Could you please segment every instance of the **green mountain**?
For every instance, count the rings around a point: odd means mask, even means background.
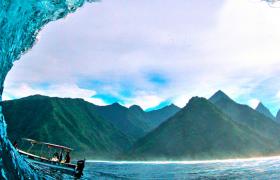
[[[168,120],[163,123],[157,128],[136,142],[126,157],[147,160],[171,159],[172,160],[204,159],[223,158],[229,158],[245,156],[254,156],[273,152],[279,145],[272,143],[266,138],[260,135],[251,129],[232,120],[215,106],[214,104],[203,98],[196,97],[191,99],[187,105],[183,109]]]
[[[77,153],[86,152],[93,156],[110,158],[131,147],[132,143],[149,132],[165,120],[176,113],[179,108],[173,105],[168,106],[158,110],[147,112],[143,111],[140,107],[135,105],[127,108],[117,103],[106,106],[96,106],[81,99],[59,98],[55,98],[44,96],[37,95],[15,100],[2,102],[4,113],[8,126],[8,135],[12,141],[21,139],[23,137],[50,142],[67,146],[73,147]]]
[[[149,127],[148,131],[151,131],[169,118],[175,114],[181,109],[173,104],[172,104],[159,109],[146,112],[139,106],[135,105],[134,105],[129,108],[129,111],[133,114],[134,114],[147,124],[148,124]]]
[[[265,115],[245,105],[238,104],[221,91],[217,91],[209,100],[202,98],[193,98],[182,110],[174,105],[167,106],[162,109],[146,112],[140,107],[136,105],[127,108],[116,103],[106,106],[96,106],[81,99],[59,98],[54,98],[37,95],[15,100],[2,102],[4,114],[8,125],[8,134],[11,140],[17,140],[23,137],[69,146],[74,148],[77,156],[83,156],[101,159],[113,159],[122,154],[125,158],[134,159],[151,160],[170,159],[174,160],[226,158],[244,157],[262,155],[266,155],[276,153],[280,150],[280,125]]]
[[[147,118],[149,121],[152,128],[153,129],[157,127],[162,123],[167,120],[167,119],[171,117],[181,110],[181,109],[173,104],[170,105],[165,107],[164,107],[161,109],[151,111],[147,112]]]
[[[117,103],[114,103],[114,104],[106,106],[95,106],[95,110],[100,116],[109,121],[116,127],[122,131],[125,134],[129,136],[135,140],[136,139],[146,134],[151,128],[148,123],[147,123],[145,118],[144,111],[139,107],[140,109],[135,110],[131,108],[127,108]]]
[[[247,126],[256,132],[267,138],[268,138],[273,142],[280,143],[280,125],[271,119],[262,114],[246,105],[242,105],[235,102],[231,99],[224,93],[221,91],[219,91],[213,95],[209,100],[214,104],[222,111],[233,120]]]
[[[170,117],[172,116],[180,110],[180,108],[174,105],[170,105],[165,107],[161,109],[156,110],[147,112],[144,111],[140,106],[134,105],[128,108],[124,107],[117,103],[106,106],[96,106],[95,108],[96,112],[98,112],[100,116],[109,121],[122,131],[124,133],[136,140],[137,139],[143,136],[155,128]]]
[[[99,116],[95,111],[95,106],[81,99],[57,98],[53,98],[38,95],[16,100],[2,102],[4,114],[8,125],[8,135],[11,140],[18,140],[24,137],[63,145],[73,147],[79,155],[85,154],[87,156],[109,158],[114,156],[125,150],[131,146],[132,140],[123,133],[108,121]]]
[[[255,110],[259,112],[273,120],[275,120],[275,118],[272,114],[269,109],[260,102],[256,108]]]
[[[278,123],[280,123],[280,109],[277,113],[275,121]]]

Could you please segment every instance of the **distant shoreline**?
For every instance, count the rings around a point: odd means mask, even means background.
[[[276,159],[280,159],[280,155],[276,156],[269,156],[261,157],[243,158],[229,159],[211,160],[197,160],[179,161],[119,161],[113,160],[113,161],[95,160],[86,160],[86,162],[93,163],[101,163],[120,164],[196,164],[213,163],[232,162],[242,162],[260,160],[265,160]]]

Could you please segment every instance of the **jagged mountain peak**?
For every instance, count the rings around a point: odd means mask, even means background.
[[[232,100],[227,94],[226,95],[223,91],[219,90],[218,91],[208,99],[212,102],[213,102],[213,103],[221,100],[232,101]]]
[[[270,118],[274,120],[275,118],[267,107],[261,102],[260,102],[256,108],[255,110]]]
[[[166,106],[172,108],[181,109],[179,107],[172,103],[173,104],[171,104],[168,106]]]
[[[276,118],[276,122],[280,123],[280,109],[277,113]]]
[[[137,111],[143,111],[143,109],[138,105],[133,105],[129,107],[130,110]]]
[[[115,102],[112,104],[107,106],[117,107],[124,108],[126,108],[120,104],[121,103]]]
[[[260,136],[254,131],[239,123],[237,123],[231,119],[216,106],[205,98],[193,97],[184,108],[145,136],[137,141],[131,149],[131,155],[145,160],[149,160],[155,158],[159,159],[163,158],[171,160],[194,159],[203,157],[212,158],[227,158],[230,156],[247,156],[253,153],[261,153],[266,152],[267,143],[266,139]]]
[[[265,108],[266,108],[262,102],[259,102],[258,107],[257,105],[256,109]]]

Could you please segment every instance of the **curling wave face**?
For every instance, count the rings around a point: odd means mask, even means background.
[[[23,53],[25,53],[35,44],[37,35],[44,25],[51,21],[54,21],[64,17],[68,14],[75,11],[76,9],[80,7],[86,2],[92,2],[95,0],[0,0],[0,48],[1,52],[0,57],[0,101],[2,101],[3,86],[6,75],[13,66],[13,62],[19,59]],[[0,179],[39,179],[42,177],[38,173],[33,171],[24,159],[21,158],[10,142],[7,137],[6,125],[1,106],[0,107],[0,144],[1,142],[0,151]]]

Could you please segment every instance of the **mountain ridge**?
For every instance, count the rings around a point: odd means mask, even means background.
[[[261,113],[269,118],[273,120],[277,120],[276,119],[272,114],[268,108],[261,102],[260,102],[256,108],[255,110]]]
[[[128,156],[142,160],[153,160],[157,159],[168,160],[181,160],[204,159],[227,158],[233,158],[254,155],[259,155],[274,151],[274,144],[267,143],[267,139],[260,136],[249,128],[238,123],[232,120],[209,101],[204,98],[194,97],[189,102],[183,109],[144,137],[138,140],[131,149]]]
[[[208,100],[214,104],[223,112],[231,118],[232,120],[247,126],[249,127],[255,131],[278,143],[280,143],[280,138],[279,134],[280,130],[280,125],[271,119],[267,117],[261,113],[253,109],[247,105],[240,104],[236,102],[231,99],[219,99],[215,101],[212,100],[218,98],[212,97],[216,95],[215,94]]]
[[[3,106],[3,111],[7,121],[8,127],[8,134],[12,141],[17,140],[24,137],[44,141],[50,142],[73,147],[78,151],[95,151],[96,154],[100,154],[104,157],[107,154],[117,154],[123,151],[132,145],[133,142],[141,136],[143,136],[149,131],[154,128],[149,117],[150,112],[148,113],[143,111],[140,106],[135,105],[129,108],[124,107],[117,102],[107,106],[98,106],[78,98],[66,98],[52,97],[37,95],[33,95],[19,99],[0,102]],[[69,141],[63,142],[65,132],[65,139],[73,139],[73,143]],[[168,114],[165,108],[162,117],[169,115]],[[114,137],[120,137],[118,140],[110,136],[110,134],[115,134]],[[118,125],[119,122],[123,123],[124,127]],[[80,144],[76,137],[80,137]],[[87,136],[97,137],[92,139]],[[158,110],[158,114],[162,114],[160,110]],[[87,124],[89,126],[84,126],[83,124]],[[79,133],[77,130],[81,131],[83,133]],[[108,150],[112,147],[114,150]],[[107,128],[103,129],[105,125]],[[159,120],[163,121],[164,118]],[[102,151],[104,152],[104,156],[103,156]],[[135,135],[129,133],[135,133]]]
[[[1,102],[5,118],[8,125],[8,136],[12,141],[17,140],[17,141],[24,137],[72,147],[75,149],[77,154],[83,154],[86,152],[95,157],[111,157],[124,151],[131,146],[132,140],[115,127],[109,122],[103,119],[93,111],[91,104],[81,99],[61,98],[56,97],[52,98],[41,96],[33,96],[30,98],[26,98],[10,101]]]
[[[133,105],[128,108],[117,103],[105,106],[98,106],[77,98],[76,99],[52,97],[36,95],[15,100],[1,102],[8,125],[8,135],[12,140],[24,137],[55,143],[72,147],[82,154],[87,153],[102,159],[114,159],[118,157],[125,159],[150,160],[184,160],[247,157],[272,154],[280,152],[280,125],[270,118],[246,105],[238,104],[222,91],[218,91],[208,99],[197,97],[192,97],[185,107],[181,109],[173,104],[167,106],[160,109],[146,112],[139,105]]]

